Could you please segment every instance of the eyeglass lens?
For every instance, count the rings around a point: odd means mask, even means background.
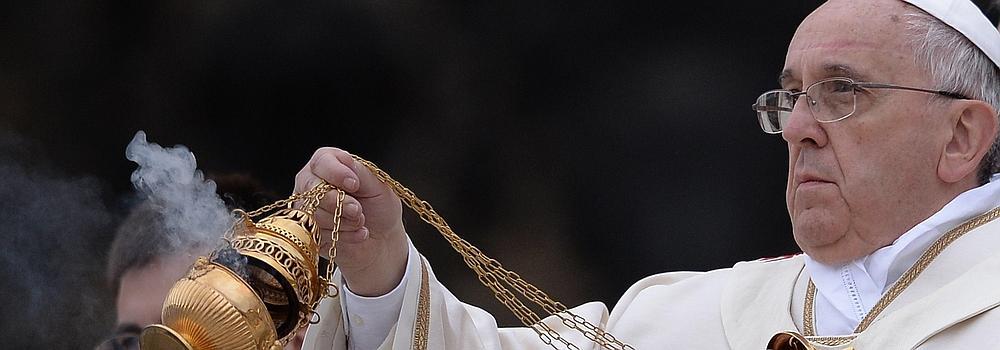
[[[805,94],[810,111],[815,119],[822,122],[831,122],[843,119],[853,114],[856,107],[856,96],[853,82],[846,79],[831,79],[818,82],[808,87]],[[763,131],[770,133],[779,133],[783,130],[796,103],[800,96],[793,97],[793,93],[783,90],[773,90],[765,93],[759,97],[754,107],[758,114],[758,118]]]

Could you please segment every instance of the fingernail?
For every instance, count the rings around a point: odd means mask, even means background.
[[[370,235],[370,231],[365,227],[362,228],[364,235],[362,239],[362,240],[366,240],[368,239]]]
[[[358,205],[353,203],[350,203],[345,206],[344,210],[344,214],[350,217],[355,217],[359,214],[360,210]]]
[[[346,187],[346,189],[350,191],[354,191],[357,190],[358,185],[358,181],[355,179],[350,177],[346,179],[345,179],[344,183]]]

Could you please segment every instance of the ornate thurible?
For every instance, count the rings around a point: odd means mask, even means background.
[[[326,183],[321,183],[312,189],[248,213],[235,211],[240,217],[226,236],[227,244],[207,257],[199,258],[187,275],[173,286],[162,307],[162,323],[146,327],[140,337],[141,348],[175,350],[244,349],[279,350],[304,326],[318,320],[314,311],[322,297],[337,297],[338,291],[332,280],[344,192]],[[391,189],[403,203],[436,229],[501,303],[514,313],[524,325],[535,331],[542,342],[554,348],[579,349],[555,329],[540,321],[545,316],[551,316],[571,330],[581,333],[586,339],[606,349],[629,350],[635,349],[569,309],[456,234],[447,223],[431,206],[371,162],[355,156],[355,160]],[[415,349],[425,350],[428,343],[428,327],[432,318],[427,267],[422,262],[420,296],[413,344]],[[328,252],[329,260],[320,257],[320,231],[314,220],[314,213],[324,195],[336,190],[337,198]],[[277,212],[255,223],[250,219],[280,208]]]
[[[174,284],[163,304],[162,323],[149,326],[141,333],[140,344],[143,349],[174,349],[195,350],[218,349],[279,350],[303,327],[313,320],[313,311],[324,296],[336,296],[337,287],[330,282],[333,266],[320,256],[320,231],[313,218],[318,203],[333,187],[324,183],[310,190],[249,213],[237,210],[238,219],[226,235],[226,243],[207,257],[200,257],[185,277]],[[338,199],[332,236],[335,243],[344,195],[343,191],[337,190]],[[282,208],[256,223],[251,218],[277,208]],[[329,250],[331,259],[335,257],[334,246]]]

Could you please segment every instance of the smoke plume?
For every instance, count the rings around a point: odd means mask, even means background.
[[[223,202],[216,193],[216,186],[214,182],[205,179],[203,173],[197,169],[196,157],[185,147],[181,145],[165,148],[155,143],[148,142],[144,131],[138,131],[126,149],[126,157],[140,166],[131,174],[131,180],[136,190],[160,212],[164,220],[163,233],[173,248],[179,248],[199,246],[213,246],[217,244],[223,232],[230,227],[232,220]]]

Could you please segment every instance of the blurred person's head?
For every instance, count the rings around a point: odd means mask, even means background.
[[[137,349],[137,336],[143,327],[160,322],[162,303],[170,289],[176,281],[183,277],[198,256],[207,254],[212,247],[213,242],[180,239],[163,234],[163,214],[154,203],[143,202],[133,208],[118,228],[110,248],[107,272],[108,281],[116,296],[115,308],[116,312],[115,340],[110,341],[126,349]]]

